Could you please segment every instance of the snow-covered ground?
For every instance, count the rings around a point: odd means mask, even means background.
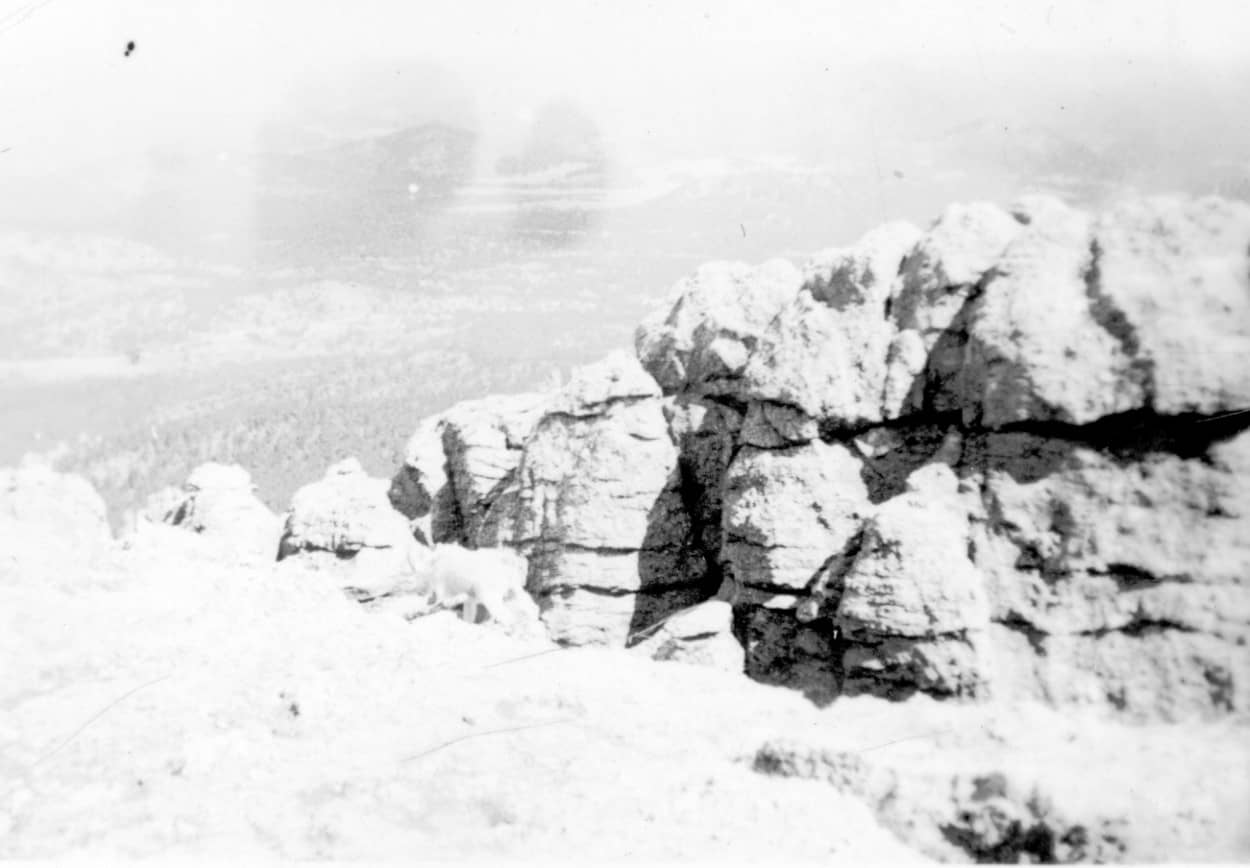
[[[1082,858],[1238,859],[1250,851],[1243,810],[1250,796],[1245,722],[1136,727],[1031,706],[973,707],[916,700],[901,705],[856,698],[819,710],[796,693],[752,683],[743,676],[680,663],[658,663],[619,649],[558,650],[541,640],[522,641],[443,613],[412,621],[352,603],[331,580],[295,560],[248,566],[219,541],[158,524],[121,543],[56,519],[54,514],[7,520],[0,575],[0,858],[524,859],[648,859],[897,861],[968,856],[960,847],[994,841]],[[1065,835],[1062,840],[1034,839],[1013,810]]]
[[[0,709],[0,857],[459,858],[744,858],[905,857],[912,854],[875,824],[866,806],[821,784],[764,779],[733,759],[763,737],[809,718],[799,697],[686,666],[663,667],[616,652],[590,650],[529,656],[550,646],[522,643],[441,614],[410,624],[399,617],[369,613],[311,574],[275,566],[248,572],[185,531],[158,528],[131,549],[106,549],[92,566],[67,558],[3,563]]]

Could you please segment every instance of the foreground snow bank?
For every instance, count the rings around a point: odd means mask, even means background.
[[[214,540],[176,527],[158,525],[86,558],[68,546],[0,564],[0,858],[539,858],[640,858],[913,860],[919,854],[946,859],[1238,859],[1250,852],[1241,816],[1249,796],[1250,741],[1242,718],[1201,725],[1140,727],[1032,706],[962,706],[920,698],[899,705],[861,696],[820,710],[796,693],[704,667],[665,664],[615,648],[553,649],[547,641],[523,641],[444,612],[414,621],[352,602],[332,574],[225,559]]]
[[[467,856],[672,857],[786,854],[795,859],[841,854],[902,858],[909,853],[877,825],[861,802],[817,784],[764,779],[734,760],[763,737],[758,724],[807,712],[801,699],[724,674],[634,659],[622,651],[542,652],[549,644],[522,642],[443,613],[413,622],[364,609],[347,598],[333,581],[284,569],[225,563],[211,541],[177,528],[158,526],[86,564],[0,566],[0,858],[117,857],[447,858]]]

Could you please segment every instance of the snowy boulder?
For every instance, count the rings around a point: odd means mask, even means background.
[[[352,598],[365,603],[410,589],[413,579],[409,562],[413,551],[425,548],[415,539],[407,518],[394,509],[388,496],[389,481],[368,476],[356,458],[350,458],[331,466],[322,480],[302,487],[294,494],[286,520],[279,553],[282,572],[301,581],[323,581],[341,588]]]
[[[305,551],[322,551],[349,558],[364,549],[393,549],[406,552],[412,537],[408,522],[392,505],[388,497],[389,484],[387,480],[369,477],[356,459],[350,458],[330,466],[322,480],[302,487],[293,496],[281,542],[281,558]]]
[[[654,630],[648,631],[630,647],[634,652],[648,656],[657,661],[675,661],[705,666],[735,673],[742,673],[745,662],[744,649],[732,633],[732,607],[727,601],[711,600],[667,616]]]
[[[229,465],[213,462],[209,462],[198,466],[190,473],[184,485],[184,489],[190,492],[205,491],[255,491],[250,474],[245,468],[238,465]]]
[[[86,479],[76,475],[60,473],[36,462],[27,462],[16,468],[0,468],[0,519],[16,524],[57,529],[64,537],[92,544],[109,538],[106,504]]]
[[[25,462],[18,468],[0,468],[0,574],[12,569],[12,576],[22,578],[45,569],[56,570],[58,564],[84,563],[105,549],[112,539],[107,519],[107,508],[102,498],[86,480],[76,475],[59,473],[36,462]]]
[[[271,560],[276,558],[282,523],[256,495],[256,489],[247,470],[239,466],[209,462],[196,467],[188,477],[177,497],[168,489],[151,496],[144,511],[148,518],[193,531],[215,541],[234,556],[246,561]]]

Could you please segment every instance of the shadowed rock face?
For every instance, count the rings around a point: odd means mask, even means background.
[[[621,353],[575,372],[566,387],[551,394],[459,404],[433,424],[425,423],[412,440],[409,460],[392,485],[391,497],[397,508],[421,522],[428,521],[435,541],[454,540],[474,547],[508,545],[527,555],[530,566],[527,587],[538,601],[552,637],[566,644],[625,644],[630,636],[675,610],[706,598],[707,568],[683,494],[683,472],[659,387],[631,356]]]
[[[529,587],[561,642],[624,644],[672,612],[713,596],[730,603],[748,674],[799,688],[821,703],[841,694],[1040,699],[1057,704],[1107,707],[1138,717],[1182,718],[1245,709],[1250,700],[1248,567],[1250,373],[1232,360],[1250,356],[1250,207],[1214,199],[1146,198],[1094,216],[1036,196],[1007,211],[985,203],[951,206],[925,232],[904,223],[883,226],[849,249],[823,251],[801,269],[779,260],[757,267],[721,263],[699,268],[637,331],[638,364],[619,356],[582,370],[563,392],[497,409],[477,435],[468,433],[486,407],[465,404],[417,432],[413,454],[391,493],[470,545],[512,545],[530,557]]]
[[[795,604],[807,630],[831,621],[844,692],[1027,696],[1062,703],[1106,705],[1137,715],[1175,717],[1245,708],[1249,673],[1243,648],[1250,626],[1245,543],[1235,530],[1248,512],[1244,484],[1249,375],[1225,360],[1250,348],[1250,209],[1219,200],[1134,202],[1096,218],[1044,200],[1028,202],[1014,220],[988,206],[950,209],[900,262],[888,304],[875,307],[883,355],[845,359],[848,342],[861,354],[867,344],[840,318],[815,340],[806,316],[787,332],[784,306],[760,346],[786,348],[751,358],[746,370],[772,368],[789,351],[790,368],[743,380],[747,417],[782,400],[812,418],[830,448],[842,444],[864,468],[874,507],[834,546],[837,509],[792,489],[795,478],[806,488],[839,465],[821,460],[819,474],[804,469],[788,438],[775,438],[776,469],[758,483],[760,517],[797,510],[807,518],[786,520],[754,541],[755,560],[739,553],[743,516],[726,511],[726,542],[742,585],[772,587],[778,557],[812,546],[786,569],[813,592],[806,606]],[[872,394],[879,362],[898,383],[913,377],[902,405],[891,402],[905,391],[884,387],[879,407],[838,397]],[[758,446],[740,448],[726,475],[726,491],[760,462]],[[842,497],[863,489],[854,468],[842,468]],[[808,283],[790,306],[812,311],[817,288]],[[870,237],[867,251],[846,256],[865,260],[882,246]],[[893,354],[903,344],[915,348],[914,356]]]
[[[460,403],[443,413],[423,421],[408,441],[405,464],[393,479],[389,494],[392,505],[412,522],[427,543],[453,542],[467,544],[475,540],[489,507],[499,493],[500,485],[519,464],[524,444],[550,400],[550,396],[538,393],[492,397]]]

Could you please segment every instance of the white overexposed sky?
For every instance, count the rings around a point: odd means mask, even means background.
[[[447,93],[461,87],[487,140],[519,127],[546,98],[569,96],[591,109],[616,139],[644,147],[649,140],[675,151],[715,152],[724,139],[739,138],[741,147],[768,150],[771,135],[804,134],[803,116],[831,112],[830,101],[854,98],[857,113],[876,111],[874,64],[917,64],[952,71],[952,81],[980,81],[975,92],[917,96],[916,112],[976,112],[976,101],[1008,105],[1022,95],[997,85],[999,70],[1026,54],[1046,76],[1081,78],[1086,62],[1102,70],[1137,60],[1219,80],[1250,74],[1250,4],[1236,0],[1122,0],[1047,2],[871,2],[706,0],[639,2],[580,0],[450,0],[441,3],[378,0],[0,0],[0,177],[64,167],[171,143],[225,150],[252,145],[260,128],[317,99],[367,65],[375,78],[360,80],[364,108],[389,63],[398,77],[437,67],[448,73],[429,89]],[[130,39],[138,45],[132,57],[122,55]],[[881,106],[881,123],[889,123],[890,106]]]

